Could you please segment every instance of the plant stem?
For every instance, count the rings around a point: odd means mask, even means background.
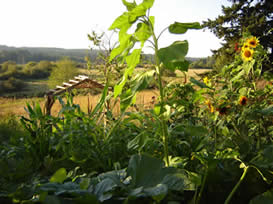
[[[237,136],[241,136],[241,134],[234,122],[232,120],[232,124],[236,133],[239,135]]]
[[[216,153],[217,147],[217,132],[216,127],[217,127],[215,123],[214,128],[214,133],[215,139],[214,150]]]
[[[164,91],[163,89],[161,75],[162,71],[159,66],[158,82],[160,91],[160,113],[161,131],[164,147],[164,152],[165,160],[167,164],[167,166],[169,166],[169,162],[168,145],[168,134],[167,125],[163,115],[164,105]]]
[[[249,168],[249,166],[246,166],[244,169],[244,171],[240,179],[234,187],[229,195],[227,199],[226,199],[224,204],[229,204],[230,201],[236,191],[242,182],[245,177],[247,172]]]
[[[153,26],[149,19],[146,19],[147,22],[152,32],[152,35],[154,43],[155,57],[158,76],[158,83],[160,94],[160,100],[159,98],[160,106],[160,118],[161,130],[161,134],[164,146],[164,155],[167,166],[169,166],[169,162],[168,143],[168,134],[167,125],[163,115],[164,109],[164,91],[162,81],[162,68],[160,65],[159,59],[158,56],[158,39],[155,34]]]
[[[200,200],[202,196],[202,194],[204,190],[205,184],[207,179],[208,173],[208,168],[207,166],[204,178],[202,182],[201,188],[196,202],[195,203],[195,204],[199,204]]]

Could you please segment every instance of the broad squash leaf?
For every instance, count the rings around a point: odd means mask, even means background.
[[[270,190],[262,194],[257,196],[249,202],[251,203],[249,204],[272,204],[273,202],[273,189]]]
[[[61,168],[59,169],[58,169],[50,179],[50,182],[60,183],[64,183],[62,182],[66,179],[67,175],[66,169],[62,168]]]

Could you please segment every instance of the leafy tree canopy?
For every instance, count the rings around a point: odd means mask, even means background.
[[[222,10],[223,14],[218,16],[215,20],[208,19],[203,25],[212,31],[218,38],[221,38],[226,41],[223,43],[223,47],[213,52],[217,58],[216,62],[219,67],[231,61],[235,52],[234,47],[236,43],[242,37],[243,33],[247,32],[256,37],[259,38],[260,44],[264,46],[270,53],[270,62],[266,65],[271,64],[272,66],[273,52],[273,33],[272,29],[273,25],[273,7],[272,0],[227,0],[233,3],[231,6],[222,6]]]
[[[61,60],[57,61],[56,66],[52,71],[49,78],[49,84],[50,88],[54,88],[57,85],[62,85],[62,83],[67,81],[70,79],[71,79],[78,74],[78,71],[76,67],[76,63],[68,58],[64,58]]]

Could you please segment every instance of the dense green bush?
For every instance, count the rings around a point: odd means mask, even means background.
[[[51,71],[53,67],[52,63],[51,63],[48,61],[41,61],[37,63],[35,62],[29,62],[23,67],[22,72],[24,74],[24,78],[33,78],[37,79],[41,78],[45,78],[49,77]]]
[[[79,105],[73,104],[73,98],[69,95],[66,100],[59,99],[62,108],[57,116],[45,115],[39,104],[26,105],[27,117],[21,117],[21,122],[28,133],[14,145],[10,143],[1,146],[0,159],[0,198],[8,198],[25,203],[125,203],[184,203],[188,204],[225,203],[248,203],[252,204],[272,203],[273,181],[273,95],[272,78],[268,75],[263,88],[257,88],[257,82],[263,79],[263,62],[268,60],[268,52],[259,43],[257,38],[246,33],[239,43],[241,48],[231,63],[224,66],[221,71],[205,77],[201,80],[191,78],[188,84],[163,84],[161,77],[165,69],[187,71],[189,63],[184,59],[188,49],[188,41],[177,41],[165,48],[158,49],[158,38],[154,33],[154,17],[149,16],[148,9],[153,6],[154,0],[146,0],[141,3],[122,1],[127,9],[112,25],[110,29],[118,29],[121,45],[112,51],[110,58],[120,57],[127,62],[123,77],[115,87],[113,93],[108,92],[108,83],[104,88],[100,100],[94,109],[84,114]],[[157,64],[155,68],[133,76],[133,70],[140,60],[141,49],[132,50],[137,40],[143,45],[152,35]],[[156,78],[159,89],[159,99],[149,108],[140,110],[136,104],[136,93],[148,87]],[[176,22],[167,28],[173,34],[183,34],[188,29],[200,29],[199,23],[180,23]],[[106,103],[110,99],[120,103],[120,114],[115,116]],[[135,33],[129,35],[124,31],[137,22]],[[74,68],[70,61],[62,61],[61,65]]]
[[[6,80],[10,78],[10,77],[19,78],[23,75],[22,74],[20,71],[20,67],[18,66],[14,63],[7,62],[7,63],[2,65],[2,69],[0,75],[0,79],[2,80]]]
[[[0,88],[0,94],[12,92],[19,91],[26,87],[28,85],[25,82],[19,79],[13,78],[15,77],[11,77],[7,80],[1,81],[0,84],[1,85]]]
[[[56,67],[54,67],[49,77],[49,86],[50,88],[54,88],[57,85],[59,85],[69,80],[70,79],[74,78],[74,76],[78,75],[79,72],[76,67],[76,63],[68,58],[63,58],[63,59],[56,62]]]
[[[28,62],[27,64],[23,65],[18,65],[14,62],[10,61],[6,61],[8,62],[4,62],[1,66],[0,73],[0,79],[2,80],[6,80],[11,77],[17,78],[20,79],[38,79],[47,78],[55,65],[48,61],[32,62]]]
[[[16,144],[19,140],[19,138],[23,137],[26,133],[27,135],[26,131],[24,131],[23,127],[20,122],[18,116],[12,115],[7,115],[5,116],[0,118],[0,139],[2,143],[2,144],[7,143],[12,144]]]

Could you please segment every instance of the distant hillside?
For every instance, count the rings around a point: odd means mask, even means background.
[[[25,64],[30,61],[34,61],[38,62],[44,60],[52,61],[56,61],[64,57],[69,57],[71,60],[79,62],[85,62],[84,58],[87,56],[93,61],[97,58],[98,50],[78,49],[71,49],[55,48],[33,47],[21,47],[19,48],[15,47],[11,47],[3,45],[0,45],[0,64],[4,62],[9,60],[14,61],[18,64]],[[144,62],[153,62],[153,55],[149,54],[144,54],[143,58]],[[187,60],[191,62],[194,62],[199,60],[203,58],[196,58],[188,57]]]
[[[14,61],[18,64],[24,64],[30,61],[35,61],[37,62],[43,60],[54,61],[59,60],[59,59],[64,57],[68,57],[73,60],[79,62],[85,62],[84,60],[85,56],[89,56],[91,60],[95,60],[95,59],[97,55],[98,51],[94,50],[82,49],[71,49],[55,48],[27,47],[20,47],[20,48],[4,46],[5,45],[0,45],[0,63],[2,63],[9,60]]]

